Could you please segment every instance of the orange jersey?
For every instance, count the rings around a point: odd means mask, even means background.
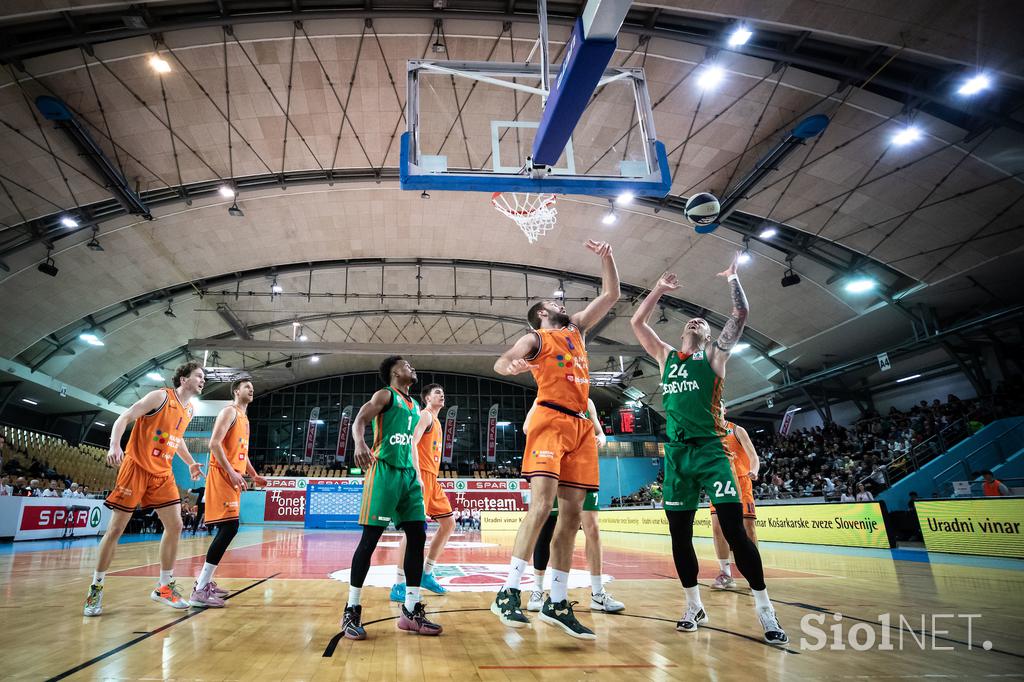
[[[538,338],[539,348],[533,356],[526,359],[537,367],[531,371],[537,384],[537,402],[548,401],[581,413],[587,412],[590,381],[588,363],[582,333],[575,325],[559,329],[542,329],[534,330]]]
[[[735,434],[736,425],[731,422],[725,422],[726,434],[723,440],[731,455],[731,465],[735,474],[738,479],[745,477],[750,473],[750,461],[748,456],[742,445]]]
[[[164,403],[155,413],[140,417],[134,424],[126,451],[126,457],[130,458],[142,469],[155,476],[170,476],[172,469],[172,460],[177,450],[182,443],[184,433],[193,416],[193,408],[191,404],[182,405],[174,389],[163,389],[166,395]]]
[[[436,477],[439,473],[442,453],[443,431],[437,417],[432,417],[432,422],[428,430],[422,434],[417,446],[418,461],[421,473],[430,474]]]
[[[246,472],[250,431],[247,415],[236,407],[232,406],[236,410],[235,420],[228,430],[221,444],[225,452],[226,459],[234,470],[242,475]],[[218,460],[211,454],[210,461],[211,465],[220,467]]]

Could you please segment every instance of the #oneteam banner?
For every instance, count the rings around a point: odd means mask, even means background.
[[[347,450],[347,445],[353,407],[351,405],[345,407],[342,413],[339,425],[338,439],[336,449],[336,461],[339,463],[344,463],[346,458]]]
[[[319,407],[314,407],[311,411],[308,425],[304,455],[304,462],[308,464],[312,463],[316,432],[320,409]]]
[[[489,463],[496,463],[496,432],[497,426],[498,404],[493,404],[490,408],[488,413],[487,434],[487,440],[486,461]]]
[[[449,465],[453,460],[452,456],[455,437],[455,431],[457,412],[457,406],[453,405],[447,409],[445,423],[442,462]]]

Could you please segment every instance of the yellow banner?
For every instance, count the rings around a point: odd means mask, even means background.
[[[919,501],[916,505],[916,511],[926,547],[930,551],[1020,558],[1024,558],[1024,535],[1021,530],[1024,519],[1024,498],[978,498],[976,499]]]
[[[759,540],[770,541],[858,547],[889,548],[890,544],[879,502],[861,503],[802,504],[788,505],[765,505],[757,508],[756,530]],[[598,513],[601,531],[669,535],[669,530],[664,510],[603,510]],[[484,513],[481,518],[482,530],[517,530],[522,520],[524,513]],[[700,537],[712,537],[710,512],[706,506],[697,510],[694,523],[694,535]]]

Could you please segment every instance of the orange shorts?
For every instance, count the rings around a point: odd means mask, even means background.
[[[424,505],[426,515],[435,520],[441,518],[452,516],[453,512],[450,501],[439,482],[437,476],[431,473],[422,472]]]
[[[738,484],[743,510],[743,518],[756,518],[752,481],[748,476],[738,477]],[[716,512],[713,504],[710,504],[709,510],[712,515]]]
[[[208,526],[224,522],[238,520],[239,516],[241,490],[233,487],[227,475],[219,465],[211,465],[206,479],[204,523]]]
[[[147,471],[137,464],[130,456],[126,456],[120,466],[114,488],[103,503],[109,508],[128,512],[132,512],[138,507],[145,509],[160,508],[180,504],[180,495],[171,472],[164,476],[157,476]]]
[[[599,462],[594,427],[591,421],[572,416],[538,405],[529,423],[523,462],[522,475],[528,479],[534,476],[554,478],[563,486],[595,491],[599,490]]]

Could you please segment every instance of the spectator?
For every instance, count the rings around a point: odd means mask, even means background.
[[[858,486],[858,491],[856,497],[856,501],[865,502],[874,500],[872,493],[868,491],[863,483],[859,483]]]
[[[0,496],[11,496],[14,494],[13,487],[10,483],[10,476],[4,475],[0,480]]]
[[[39,497],[59,497],[59,495],[54,488],[55,488],[55,483],[45,481],[41,483],[38,494]]]
[[[69,488],[63,492],[62,497],[67,498],[77,498],[81,497],[78,484],[76,482],[72,482]]]
[[[849,502],[855,502],[856,500],[852,488],[848,488],[844,490],[839,501],[844,503]]]
[[[1006,496],[1010,496],[1010,492],[1007,486],[999,480],[995,478],[993,472],[989,470],[981,471],[984,480],[983,485],[983,495],[987,497]]]
[[[82,487],[81,494],[83,498],[87,498],[91,497],[91,494],[88,486],[87,485],[83,485]]]
[[[43,489],[41,483],[39,479],[31,479],[29,483],[30,496],[35,497],[43,497],[42,493]]]
[[[12,496],[21,496],[26,497],[32,495],[31,487],[28,485],[25,478],[19,476],[16,480],[13,489]]]

